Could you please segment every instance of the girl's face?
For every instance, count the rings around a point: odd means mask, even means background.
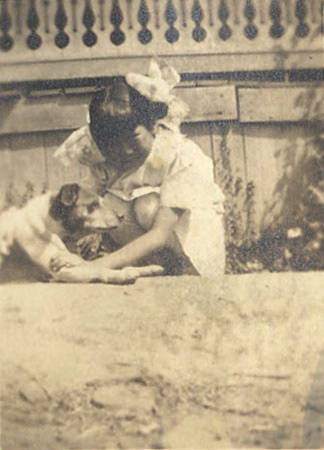
[[[107,147],[107,151],[104,156],[108,158],[106,159],[117,168],[126,171],[141,165],[145,160],[151,151],[153,142],[153,136],[144,126],[138,125],[132,134],[126,134],[117,138],[111,139],[111,141]]]

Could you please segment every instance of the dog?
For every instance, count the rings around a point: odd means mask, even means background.
[[[139,277],[161,274],[163,270],[161,266],[151,265],[140,267],[127,267],[117,270],[96,267],[93,263],[85,261],[78,255],[70,252],[63,241],[65,237],[75,233],[86,232],[108,232],[119,226],[119,219],[112,209],[107,208],[101,197],[77,184],[64,184],[57,193],[49,192],[31,199],[23,208],[12,207],[0,215],[0,265],[16,246],[23,250],[30,260],[34,264],[53,281],[86,283],[91,282],[114,283],[127,283],[132,282]]]

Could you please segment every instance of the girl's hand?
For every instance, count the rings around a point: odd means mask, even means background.
[[[156,265],[147,265],[149,266],[135,267],[126,267],[122,269],[118,270],[111,270],[107,269],[102,271],[104,278],[105,283],[115,283],[119,284],[130,283],[135,282],[136,279],[140,277],[155,276],[162,275],[164,271],[163,267]]]
[[[161,207],[157,214],[152,228],[136,239],[127,244],[122,248],[102,257],[91,263],[104,268],[119,269],[131,265],[136,265],[142,258],[151,254],[155,251],[166,246],[178,220],[178,214],[170,208]]]
[[[82,259],[77,255],[70,253],[63,252],[58,254],[50,259],[50,263],[49,268],[52,273],[56,273],[65,268],[70,268],[82,265],[83,263]]]

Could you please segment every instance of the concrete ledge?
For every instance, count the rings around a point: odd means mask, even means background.
[[[249,275],[227,276],[214,282],[195,277],[169,277],[140,280],[133,286],[38,284],[4,285],[0,287],[1,313],[2,397],[2,444],[5,449],[37,448],[117,448],[119,443],[124,448],[239,448],[288,448],[307,447],[307,434],[315,418],[306,414],[308,401],[324,397],[317,385],[324,368],[317,366],[323,347],[323,320],[324,308],[321,273],[262,273]],[[324,410],[324,405],[317,400],[316,405]]]

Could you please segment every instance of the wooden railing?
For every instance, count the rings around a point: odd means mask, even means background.
[[[128,69],[131,60],[156,54],[175,59],[175,64],[183,71],[203,70],[212,71],[322,67],[324,22],[324,0],[0,0],[0,64],[7,69],[0,76],[0,81],[20,79],[15,69],[11,74],[9,66],[25,63],[49,63],[54,77],[59,66],[52,66],[54,62],[89,60],[126,59],[125,68],[113,63],[103,71],[103,75],[120,73]],[[76,76],[77,65],[73,64],[70,76]],[[194,55],[193,65],[183,58]],[[25,65],[23,71],[28,79],[28,72]],[[69,72],[69,66],[65,65],[65,72]],[[88,71],[82,68],[82,76]]]

